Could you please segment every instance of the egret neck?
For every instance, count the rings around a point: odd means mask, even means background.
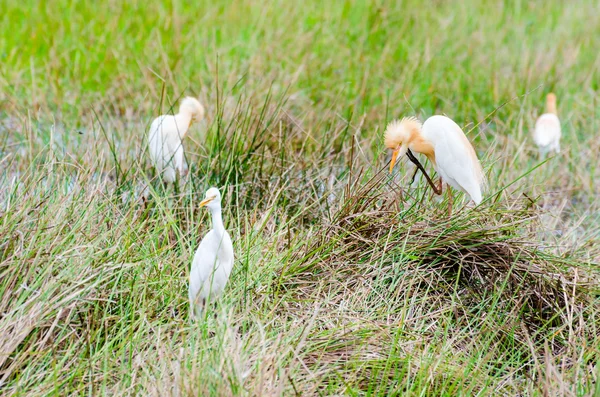
[[[225,232],[225,229],[222,218],[222,213],[221,208],[215,208],[217,209],[210,208],[211,216],[212,217],[213,229],[216,233],[220,241],[223,237]]]
[[[547,112],[553,114],[557,115],[557,109],[556,100],[556,96],[553,94],[548,94],[547,99],[546,108],[547,106]]]
[[[416,133],[414,138],[409,147],[413,150],[420,153],[424,154],[434,165],[436,164],[435,159],[435,154],[433,145],[419,133],[418,136]]]
[[[183,139],[187,133],[191,124],[192,120],[192,115],[188,113],[180,113],[175,116],[175,121],[180,139]]]

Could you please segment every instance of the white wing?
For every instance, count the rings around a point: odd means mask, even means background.
[[[149,136],[149,146],[151,159],[155,167],[166,182],[174,182],[176,178],[176,170],[183,172],[185,164],[182,142],[180,138],[183,134],[179,130],[176,116],[164,115],[155,119],[151,124]]]
[[[168,152],[172,154],[167,160],[169,161],[169,165],[173,167],[182,175],[186,166],[184,157],[184,153],[183,144],[177,135],[166,140],[166,143],[168,147]]]
[[[150,127],[148,138],[149,152],[150,157],[154,167],[161,173],[164,167],[163,156],[163,145],[162,130],[161,126],[165,116],[161,116],[155,119],[154,119]]]
[[[440,175],[447,183],[455,188],[466,192],[476,204],[480,204],[482,197],[481,189],[484,179],[484,175],[480,163],[472,146],[459,126],[449,118],[444,116],[436,115],[427,119],[423,125],[422,133],[425,138],[432,142],[434,148],[436,164],[436,169]]]

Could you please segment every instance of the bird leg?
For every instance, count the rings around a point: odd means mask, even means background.
[[[205,299],[200,297],[199,293],[194,299],[190,301],[191,311],[191,318],[192,322],[196,320],[201,320],[202,314],[205,308],[206,303]]]
[[[424,168],[418,160],[412,153],[409,148],[407,152],[408,157],[417,167],[424,175],[425,176],[428,183],[436,194],[440,195],[442,192],[441,186],[437,188]]]
[[[412,176],[409,184],[412,185],[419,170],[418,168],[415,168],[414,172]]]
[[[448,217],[451,217],[452,213],[453,201],[452,189],[447,189],[448,195]],[[440,178],[440,189],[442,181]]]

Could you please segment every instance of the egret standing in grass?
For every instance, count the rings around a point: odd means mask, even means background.
[[[390,122],[385,130],[385,146],[393,151],[390,166],[391,173],[398,157],[406,154],[413,163],[417,166],[417,170],[421,170],[432,188],[436,194],[442,194],[442,180],[454,188],[466,193],[476,205],[482,201],[482,191],[484,180],[483,171],[474,149],[461,129],[453,120],[445,116],[437,115],[427,119],[423,125],[415,117],[408,117]],[[435,169],[441,178],[439,186],[437,188],[423,167],[411,151],[424,154],[432,163]],[[450,215],[452,208],[452,192],[448,189],[449,194],[448,209]]]
[[[204,109],[200,102],[195,98],[191,97],[187,97],[182,100],[179,110],[179,113],[175,115],[162,115],[158,117],[152,122],[149,133],[149,151],[152,162],[157,171],[165,182],[172,183],[176,180],[177,174],[184,175],[187,171],[187,166],[184,157],[184,151],[182,141],[193,121],[201,121],[204,117]]]
[[[224,226],[221,213],[221,195],[217,188],[212,187],[206,192],[205,199],[199,204],[201,208],[205,206],[210,210],[213,227],[202,240],[193,259],[190,276],[189,295],[192,317],[199,317],[208,301],[217,298],[225,288],[233,266],[234,258],[232,241]]]
[[[541,115],[536,121],[534,133],[534,140],[538,147],[541,157],[544,158],[548,152],[553,151],[558,154],[560,151],[560,146],[561,130],[560,121],[557,115],[556,96],[554,93],[549,93],[546,98],[546,109],[547,113]]]

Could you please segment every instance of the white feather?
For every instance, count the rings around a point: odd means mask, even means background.
[[[561,131],[560,120],[555,114],[549,113],[545,113],[538,118],[535,125],[534,136],[534,140],[540,151],[543,157],[548,152],[553,150],[558,154],[560,151],[560,145]]]
[[[165,182],[171,183],[175,181],[177,171],[183,175],[187,166],[185,163],[182,140],[184,127],[184,121],[177,122],[177,116],[164,115],[155,119],[151,124],[149,136],[149,149],[150,157],[154,166]],[[185,131],[189,125],[189,121],[187,126],[185,126]]]
[[[176,180],[176,173],[183,175],[187,172],[187,166],[184,157],[183,139],[187,133],[191,123],[194,119],[201,120],[204,116],[204,109],[197,99],[190,97],[185,97],[180,106],[179,113],[175,115],[162,115],[153,120],[149,132],[149,152],[152,163],[165,182],[172,183]]]
[[[434,147],[436,164],[435,165],[436,170],[443,180],[451,186],[468,194],[475,204],[479,204],[482,199],[482,188],[484,177],[480,164],[470,143],[461,129],[453,120],[445,116],[437,115],[427,119],[423,125],[422,130],[423,137],[430,141]]]

